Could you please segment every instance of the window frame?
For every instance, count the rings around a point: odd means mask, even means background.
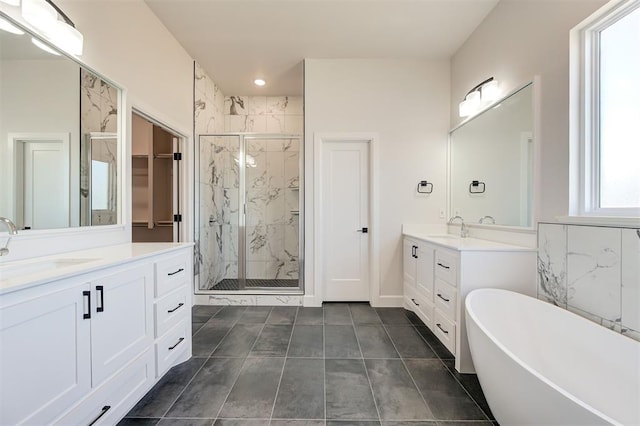
[[[570,36],[570,85],[571,89],[570,104],[570,129],[571,149],[570,153],[571,193],[569,212],[572,216],[585,217],[640,218],[640,208],[633,207],[625,208],[603,208],[599,206],[600,196],[599,180],[600,176],[600,68],[599,64],[600,44],[600,33],[640,7],[638,0],[616,0],[608,3],[572,30]]]

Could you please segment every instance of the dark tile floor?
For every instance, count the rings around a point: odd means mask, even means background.
[[[237,426],[241,425],[302,426],[346,426],[350,425],[411,426],[489,426],[495,424],[475,375],[456,373],[450,353],[413,313],[400,308],[372,308],[367,304],[325,304],[324,308],[217,306],[196,306],[193,310],[193,358],[173,368],[128,414],[119,425],[194,425]]]

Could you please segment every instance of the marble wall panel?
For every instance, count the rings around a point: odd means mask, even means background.
[[[567,306],[567,283],[566,279],[567,275],[566,266],[567,240],[567,226],[558,224],[544,224],[540,223],[538,230],[538,297],[564,308]]]
[[[540,223],[538,227],[538,298],[558,305],[601,325],[640,341],[640,237],[640,230],[624,228]]]
[[[571,306],[611,321],[619,321],[621,312],[620,299],[621,287],[620,283],[621,275],[620,261],[621,231],[616,228],[569,226],[568,231],[567,277],[568,285],[567,303]]]
[[[636,229],[622,229],[622,233],[621,237],[622,241],[621,248],[622,255],[621,262],[621,280],[622,284],[621,293],[622,302],[621,323],[624,328],[635,330],[640,332],[640,230]]]

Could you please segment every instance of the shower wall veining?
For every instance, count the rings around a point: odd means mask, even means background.
[[[549,302],[582,316],[606,327],[640,341],[640,229],[546,223],[538,223],[538,298]]]
[[[80,108],[81,112],[81,141],[80,182],[80,226],[95,225],[108,225],[117,223],[116,202],[117,197],[116,184],[116,175],[110,181],[110,185],[108,205],[113,208],[90,212],[89,199],[90,192],[89,183],[89,167],[88,148],[89,140],[88,135],[92,132],[104,132],[113,133],[117,132],[118,99],[116,89],[93,74],[81,68]],[[117,140],[113,138],[94,145],[93,159],[111,164],[114,171],[116,169],[117,155]],[[91,222],[88,218],[91,213]]]
[[[200,203],[197,220],[199,249],[197,256],[199,267],[199,286],[201,290],[210,289],[225,278],[233,279],[238,277],[238,214],[239,202],[238,139],[230,137],[199,136],[204,134],[223,133],[302,134],[303,123],[302,98],[287,96],[270,97],[264,96],[225,96],[209,76],[196,63],[195,74],[195,119],[196,139],[200,140],[200,172],[198,184]],[[248,140],[247,146],[246,195],[247,210],[246,221],[246,279],[298,279],[298,194],[300,151],[297,141],[285,139]]]

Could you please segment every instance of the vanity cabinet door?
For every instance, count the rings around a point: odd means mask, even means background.
[[[60,413],[69,408],[91,390],[90,329],[89,308],[89,284],[84,284],[48,293],[38,290],[37,297],[26,296],[8,303],[0,296],[0,425],[31,424],[50,424]]]
[[[416,283],[418,292],[421,296],[429,301],[433,301],[434,275],[434,250],[431,246],[420,243],[417,247],[417,254]]]
[[[147,264],[121,270],[115,273],[94,279],[91,283],[93,301],[92,305],[91,334],[92,352],[91,356],[92,372],[92,385],[95,387],[153,344],[153,264]]]
[[[416,243],[412,240],[405,238],[403,241],[403,262],[404,284],[410,286],[415,287],[416,283],[416,251],[417,247]]]

